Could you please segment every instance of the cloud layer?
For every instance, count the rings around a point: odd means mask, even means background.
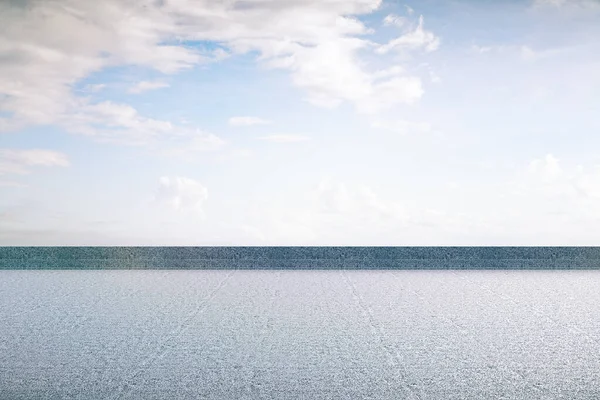
[[[173,74],[199,64],[221,60],[231,54],[256,53],[258,61],[268,68],[277,68],[289,71],[293,83],[306,91],[308,101],[319,106],[334,107],[344,101],[354,103],[360,111],[373,112],[401,103],[412,103],[419,99],[423,92],[419,78],[407,75],[399,68],[393,76],[383,77],[363,66],[358,53],[373,48],[373,44],[363,36],[373,33],[355,16],[372,12],[380,7],[380,0],[275,1],[267,0],[216,2],[211,1],[143,2],[110,0],[99,2],[84,2],[73,0],[32,0],[25,2],[5,2],[0,5],[0,54],[3,61],[0,65],[0,111],[6,115],[0,118],[0,130],[15,130],[31,124],[56,124],[69,126],[75,118],[87,127],[79,127],[75,132],[90,131],[92,124],[85,119],[94,119],[94,114],[108,106],[95,104],[85,97],[75,96],[71,89],[73,85],[90,75],[108,67],[128,65],[150,68],[165,74]],[[384,46],[376,47],[380,53],[396,48],[435,50],[439,42],[432,33],[424,30],[422,18],[415,30],[404,34]],[[167,86],[163,81],[143,81],[128,89],[132,94]],[[203,47],[187,45],[202,41],[220,43],[216,46]],[[128,119],[121,128],[129,130]],[[113,108],[127,106],[116,103]],[[244,124],[244,119],[232,122]],[[94,86],[99,90],[102,84]]]
[[[266,125],[271,123],[271,121],[257,117],[247,116],[239,116],[237,117],[231,117],[228,122],[230,126],[239,127],[258,125]]]
[[[176,211],[186,212],[190,211],[199,215],[204,215],[203,206],[208,198],[208,192],[207,188],[194,179],[176,176],[172,177],[165,176],[160,178],[155,198],[158,202],[167,206]]]
[[[29,174],[32,167],[55,167],[53,166],[66,167],[70,165],[66,155],[56,151],[40,149],[30,149],[26,150],[16,149],[0,149],[0,175],[19,174]]]
[[[600,9],[596,0],[534,0],[517,4],[459,1],[439,8],[423,2],[412,8],[401,3],[372,0],[141,0],[30,0],[0,2],[0,187],[0,213],[28,199],[42,199],[33,213],[0,227],[19,238],[68,229],[71,235],[96,229],[106,234],[155,239],[154,244],[183,242],[263,244],[512,244],[591,238],[600,235],[600,176],[595,148],[600,146],[595,106],[600,92],[597,13]],[[61,209],[59,217],[43,217]]]

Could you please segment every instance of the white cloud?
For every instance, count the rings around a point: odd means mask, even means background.
[[[405,7],[407,11],[408,15],[412,15],[414,13],[414,9],[407,5],[405,5]]]
[[[573,48],[565,47],[561,47],[541,49],[535,49],[530,46],[525,44],[519,45],[510,45],[486,46],[472,45],[470,49],[473,53],[482,54],[503,54],[509,57],[516,58],[520,57],[523,61],[530,62],[546,59],[557,56],[563,55],[573,50]]]
[[[105,101],[95,104],[82,104],[80,108],[81,113],[66,116],[59,122],[71,132],[92,135],[120,136],[124,138],[132,136],[148,137],[171,132],[175,130],[174,125],[169,122],[144,117],[140,115],[135,108],[125,104],[114,103],[110,101]],[[102,125],[105,128],[95,128]]]
[[[394,105],[413,101],[420,91],[413,91],[419,78],[408,76],[401,81],[377,82],[358,57],[358,51],[372,48],[372,44],[361,36],[372,33],[356,16],[372,12],[380,6],[381,0],[323,0],[289,1],[261,0],[216,2],[210,1],[142,2],[111,0],[97,2],[72,0],[32,1],[20,3],[0,3],[0,53],[3,61],[0,65],[0,111],[11,116],[0,120],[0,129],[13,130],[29,124],[54,124],[75,114],[82,115],[81,100],[72,93],[72,86],[84,78],[107,67],[126,65],[149,67],[166,74],[171,74],[204,62],[219,61],[233,54],[255,52],[263,66],[289,70],[293,83],[307,92],[307,100],[317,105],[331,107],[347,101],[367,110],[377,109],[378,104]],[[385,47],[423,47],[430,51],[438,46],[438,39],[420,25],[417,29]],[[220,43],[217,49],[203,50],[195,46],[187,46],[187,41]],[[146,83],[134,88],[133,92],[159,87],[154,84]],[[391,86],[400,93],[396,98],[387,89]]]
[[[231,117],[228,122],[230,126],[240,127],[245,126],[262,125],[271,124],[271,121],[257,117],[245,116],[239,116],[237,117]]]
[[[277,143],[286,143],[301,142],[310,140],[310,137],[304,135],[292,134],[276,134],[270,135],[260,137],[259,139],[266,141]]]
[[[208,198],[208,190],[200,183],[192,179],[184,177],[172,177],[164,176],[159,179],[159,186],[157,190],[155,198],[158,202],[167,206],[173,210],[180,212],[192,212],[200,216],[204,216],[203,206]]]
[[[70,165],[67,156],[62,153],[50,150],[36,149],[29,149],[25,150],[17,149],[0,149],[0,175],[7,174],[29,174],[31,167],[51,167],[56,166],[65,167]]]
[[[527,172],[525,184],[529,190],[537,190],[549,196],[560,195],[570,196],[575,201],[583,201],[591,199],[600,199],[600,166],[590,167],[585,167],[581,165],[574,167],[566,168],[562,166],[560,160],[552,154],[547,154],[544,158],[533,160],[529,165]],[[600,203],[596,208],[600,214]],[[576,204],[572,204],[573,208],[576,208]]]
[[[292,72],[292,80],[295,85],[304,89],[308,92],[307,101],[318,106],[332,108],[338,106],[343,100],[357,103],[365,98],[373,95],[373,85],[371,76],[361,69],[356,59],[355,52],[367,45],[363,40],[345,38],[332,38],[327,41],[323,40],[312,46],[304,46],[297,44],[290,44],[287,51],[282,51],[282,55],[267,60],[267,66],[287,69]]]
[[[390,14],[385,17],[383,21],[385,26],[394,25],[398,27],[402,27],[406,26],[409,22],[407,18],[393,14]]]
[[[252,218],[241,226],[242,230],[255,241],[265,244],[318,245],[344,245],[393,243],[400,236],[409,235],[408,223],[410,218],[405,206],[398,201],[382,198],[369,186],[357,184],[350,184],[330,178],[325,178],[312,188],[300,194],[296,193],[283,199],[277,199],[264,204],[262,209],[255,210]]]
[[[351,185],[330,179],[323,179],[312,194],[315,208],[319,213],[339,215],[350,214],[357,216],[373,218],[383,221],[406,218],[404,207],[397,203],[382,200],[369,186],[363,185]]]
[[[586,11],[594,10],[595,11],[600,10],[600,2],[596,0],[533,0],[533,8],[539,8],[552,7],[558,9],[570,8],[583,10]]]
[[[168,83],[160,81],[140,81],[133,86],[129,88],[128,92],[134,94],[138,94],[147,91],[152,90],[169,87],[170,86]]]
[[[477,199],[469,199],[476,204],[487,204],[479,210],[474,206],[471,210],[472,215],[478,214],[488,224],[495,227],[490,233],[502,235],[517,244],[536,245],[590,245],[590,238],[600,234],[598,227],[600,222],[600,166],[590,167],[566,165],[553,155],[549,154],[541,158],[535,159],[521,169],[519,173],[505,183],[495,185],[486,197],[480,189]]]
[[[375,80],[379,80],[385,78],[393,77],[402,75],[406,73],[405,69],[402,66],[397,65],[381,70],[377,71],[373,73],[373,77]]]
[[[182,133],[182,129],[167,122],[141,116],[131,106],[106,102],[92,104],[88,99],[77,97],[71,90],[72,85],[89,75],[106,67],[124,64],[145,65],[166,73],[174,72],[201,61],[193,51],[182,47],[163,45],[164,41],[173,35],[165,25],[165,17],[156,10],[121,1],[85,2],[64,0],[60,1],[33,1],[20,5],[0,3],[0,56],[4,60],[0,65],[0,111],[11,116],[0,120],[0,130],[16,130],[30,124],[52,124],[60,126],[70,132],[92,136],[99,140],[131,144],[147,143],[149,137]],[[104,88],[104,84],[86,85],[83,92],[95,92]],[[144,83],[137,89],[149,89],[152,84]]]
[[[440,39],[433,32],[425,30],[423,27],[424,23],[423,16],[420,16],[418,25],[415,29],[396,38],[384,45],[379,46],[376,51],[381,54],[384,54],[392,50],[397,50],[401,51],[423,49],[428,52],[437,50],[440,44]]]
[[[530,162],[528,172],[537,177],[541,178],[545,181],[553,180],[562,175],[563,173],[562,169],[557,158],[551,154],[547,154],[543,159],[536,159]]]
[[[325,245],[587,245],[594,236],[600,234],[600,166],[566,165],[550,153],[525,165],[514,175],[501,182],[491,182],[484,187],[455,183],[438,188],[430,198],[415,197],[414,191],[395,184],[387,187],[388,191],[370,186],[330,179],[324,179],[311,190],[297,192],[267,201],[252,214],[252,218],[243,222],[245,234],[262,244]]]
[[[175,124],[167,121],[144,117],[138,113],[136,109],[128,105],[104,101],[99,103],[91,104],[81,103],[77,112],[62,116],[56,123],[69,132],[89,136],[99,141],[141,146],[157,144],[161,142],[166,145],[170,142],[177,141],[185,141],[184,145],[191,149],[200,143],[210,143],[215,146],[225,142],[212,134],[206,133],[197,129]]]
[[[372,93],[359,101],[357,105],[358,110],[365,113],[374,114],[391,108],[399,103],[412,104],[416,103],[422,96],[424,92],[420,79],[415,77],[393,77],[388,80],[377,82],[373,85]]]

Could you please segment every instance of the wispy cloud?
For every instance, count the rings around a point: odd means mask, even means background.
[[[162,142],[189,140],[186,146],[193,146],[199,140],[207,140],[214,143],[220,140],[216,136],[192,127],[175,124],[169,121],[150,118],[140,115],[136,109],[129,105],[107,101],[93,104],[81,105],[78,113],[65,115],[59,122],[60,126],[70,133],[85,135],[93,138],[97,141],[139,146],[155,145]]]
[[[393,14],[389,14],[384,18],[383,22],[385,26],[393,25],[399,27],[403,27],[410,23],[409,22],[409,21],[406,17],[400,16]]]
[[[236,117],[231,117],[228,122],[230,126],[240,127],[258,125],[264,125],[271,124],[272,121],[257,117],[247,116],[238,116]]]
[[[568,8],[584,10],[589,11],[600,11],[600,2],[596,0],[533,0],[533,7],[538,8],[553,7],[559,9],[564,8]]]
[[[292,83],[307,93],[306,98],[315,105],[333,107],[345,101],[355,104],[360,110],[373,110],[383,106],[414,101],[422,94],[414,88],[421,83],[416,75],[378,83],[359,58],[359,52],[372,48],[372,43],[363,37],[374,32],[356,17],[370,13],[380,8],[381,0],[371,0],[279,2],[271,1],[252,2],[252,12],[241,12],[237,2],[198,2],[188,1],[141,4],[111,0],[99,2],[82,2],[71,0],[60,0],[50,2],[32,2],[26,7],[17,7],[5,2],[0,4],[1,31],[0,37],[9,47],[0,67],[0,111],[9,114],[0,121],[0,129],[12,130],[29,125],[51,125],[71,116],[80,114],[82,101],[72,90],[73,84],[106,68],[129,65],[151,68],[163,74],[173,74],[203,63],[222,60],[233,54],[255,53],[259,63],[269,68],[278,68],[289,72]],[[415,31],[382,48],[423,46],[429,51],[438,46],[436,36],[422,29],[422,22]],[[166,87],[166,82],[140,82],[130,89],[131,94]],[[218,48],[207,52],[186,44],[198,40],[219,43]],[[206,15],[218,16],[216,20]]]
[[[66,155],[62,153],[50,150],[38,149],[29,149],[25,150],[19,149],[6,149],[0,149],[0,175],[7,174],[29,174],[32,167],[52,167],[56,166],[65,167],[69,166],[70,164]]]
[[[152,90],[169,87],[170,86],[168,83],[161,81],[140,81],[133,86],[128,89],[128,93],[137,94],[147,91]]]
[[[420,15],[418,24],[414,29],[392,40],[386,44],[378,47],[376,51],[377,53],[384,54],[392,50],[396,50],[400,51],[405,50],[413,50],[422,49],[428,52],[437,50],[440,44],[440,38],[430,31],[424,30],[424,21],[423,16]]]

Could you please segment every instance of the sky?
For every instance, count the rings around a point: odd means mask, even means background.
[[[0,245],[181,245],[364,245],[368,246],[567,245],[600,245],[600,0],[454,0],[450,1],[308,0],[7,0],[0,2]]]

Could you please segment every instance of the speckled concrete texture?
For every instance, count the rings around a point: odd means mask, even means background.
[[[594,399],[600,397],[600,271],[291,271],[287,270],[151,271],[0,271],[0,399],[12,399],[436,399]]]

